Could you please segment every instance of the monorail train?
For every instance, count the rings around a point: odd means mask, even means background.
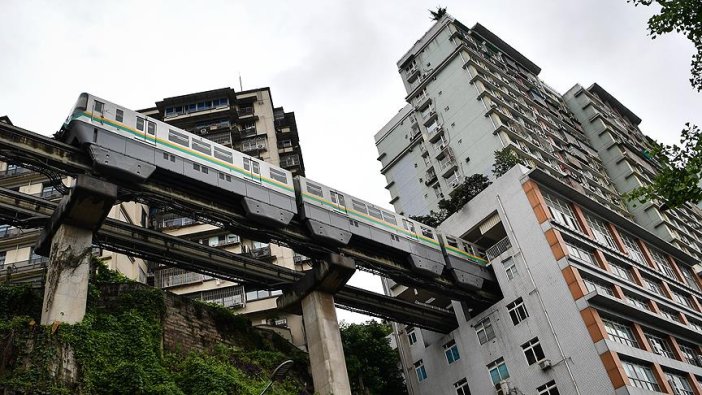
[[[328,244],[347,245],[355,238],[374,245],[392,249],[406,255],[411,268],[419,274],[432,277],[448,272],[460,287],[479,289],[491,276],[485,267],[486,263],[475,246],[459,238],[441,234],[434,229],[411,219],[390,212],[367,202],[303,177],[293,177],[290,172],[183,130],[86,93],[82,93],[57,137],[64,142],[87,148],[97,170],[138,182],[148,179],[157,168],[175,173],[194,180],[227,190],[240,199],[248,217],[268,224],[287,225],[295,215],[305,224],[313,237]]]

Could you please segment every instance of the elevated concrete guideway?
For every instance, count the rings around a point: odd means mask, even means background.
[[[250,221],[241,205],[234,204],[228,195],[219,193],[211,188],[197,186],[165,171],[134,184],[134,180],[117,178],[104,174],[113,184],[86,176],[99,173],[99,168],[79,149],[2,122],[0,126],[0,158],[55,177],[67,174],[77,177],[78,181],[57,208],[42,202],[29,203],[23,194],[2,190],[3,197],[14,196],[4,202],[0,198],[0,214],[7,222],[19,227],[42,222],[42,215],[37,212],[43,209],[44,230],[37,251],[46,253],[51,245],[42,321],[45,325],[56,321],[76,323],[85,315],[90,255],[94,233],[98,242],[112,250],[217,276],[217,270],[233,269],[239,283],[256,282],[270,288],[282,288],[286,291],[280,300],[281,308],[300,308],[305,323],[312,374],[316,391],[322,394],[342,394],[351,393],[335,309],[335,296],[341,292],[358,265],[392,279],[398,283],[432,290],[465,303],[469,309],[483,310],[501,297],[487,290],[494,289],[494,281],[487,280],[483,288],[470,291],[461,288],[445,273],[437,277],[414,271],[406,258],[390,250],[386,251],[353,242],[341,248],[311,239],[299,223],[294,222],[284,227]],[[160,233],[114,221],[102,224],[110,209],[117,200],[130,200],[143,202],[153,207],[162,205],[174,208],[189,217],[223,227],[253,240],[281,242],[304,254],[321,261],[305,274],[286,271],[282,268],[230,253],[227,257],[222,251],[192,246],[192,242]],[[455,329],[455,316],[449,328],[443,321],[434,322],[443,332]],[[178,257],[177,250],[194,247]],[[369,301],[388,298],[375,294]],[[393,321],[406,322],[406,317],[400,316]]]

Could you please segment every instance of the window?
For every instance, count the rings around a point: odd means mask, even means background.
[[[568,250],[568,255],[579,260],[591,265],[597,266],[594,256],[593,252],[580,247],[570,243],[566,242]]]
[[[484,319],[477,324],[475,326],[476,333],[478,337],[479,341],[481,345],[495,338],[496,336],[489,317]]]
[[[353,209],[361,213],[366,214],[367,214],[367,208],[365,203],[352,199],[352,203]]]
[[[601,243],[613,249],[617,250],[617,248],[612,235],[606,223],[600,219],[588,213],[585,215],[588,223],[591,229],[596,240]]]
[[[538,338],[534,338],[529,341],[521,346],[528,363],[528,365],[532,365],[535,363],[545,359],[545,356],[542,348],[539,342]]]
[[[368,206],[368,213],[369,215],[378,219],[382,219],[381,211],[377,209],[374,207]]]
[[[229,163],[233,163],[233,154],[229,151],[216,147],[214,147],[214,157],[225,162]]]
[[[501,357],[487,365],[487,368],[491,377],[492,383],[496,385],[500,382],[510,377],[508,370],[503,358]]]
[[[516,262],[511,257],[502,261],[506,274],[509,280],[512,280],[518,273],[517,267],[516,266]]]
[[[640,348],[631,328],[626,324],[609,319],[602,319],[604,327],[609,339],[613,341],[633,347]]]
[[[3,269],[5,265],[7,252],[5,251],[0,251],[0,270],[2,270]]]
[[[629,253],[629,257],[635,261],[643,265],[647,265],[645,260],[642,252],[639,246],[634,238],[626,233],[620,232],[621,238],[627,249]]]
[[[197,151],[208,155],[211,155],[211,146],[210,144],[203,141],[199,141],[194,139],[192,141],[192,148]]]
[[[417,343],[417,334],[415,329],[413,328],[411,329],[409,329],[407,333],[410,345]]]
[[[575,218],[574,213],[569,203],[550,194],[544,193],[543,196],[550,213],[553,218],[556,222],[573,230],[579,231],[579,227]]]
[[[392,224],[397,225],[396,217],[388,212],[382,211],[382,216],[385,222],[387,222]]]
[[[690,364],[697,366],[702,366],[702,359],[699,354],[696,350],[696,346],[686,343],[679,341],[679,347],[683,357],[684,361]]]
[[[460,359],[460,355],[455,340],[452,340],[447,343],[443,345],[444,352],[447,360],[448,364],[451,364],[456,361]]]
[[[660,391],[660,387],[656,380],[652,370],[648,367],[630,362],[622,361],[622,364],[627,375],[632,385],[639,388],[647,389],[653,391]]]
[[[307,182],[306,185],[307,192],[320,197],[324,197],[323,196],[322,188],[320,186]]]
[[[679,315],[675,312],[669,309],[661,307],[660,309],[661,315],[662,315],[668,319],[682,324],[682,321]]]
[[[645,287],[652,292],[653,292],[659,295],[663,296],[663,292],[661,286],[659,282],[653,279],[646,277],[643,278],[645,285]]]
[[[626,301],[631,305],[639,308],[643,310],[646,310],[650,311],[650,307],[647,302],[647,301],[638,297],[629,294],[625,294]]]
[[[653,352],[659,355],[664,356],[668,358],[675,359],[675,356],[668,340],[662,337],[652,333],[648,332],[644,332],[645,336],[649,343]]]
[[[537,387],[538,395],[560,395],[554,380],[551,381],[541,386]]]
[[[689,308],[695,309],[694,308],[691,301],[689,297],[680,293],[673,291],[672,292],[673,300],[680,304]]]
[[[663,274],[672,279],[677,280],[674,270],[664,254],[657,250],[651,248],[650,251],[652,257],[658,268]]]
[[[468,379],[464,378],[453,384],[457,395],[471,395],[467,380]]]
[[[632,276],[629,268],[621,264],[616,263],[614,262],[610,262],[609,265],[613,274],[621,278],[629,281],[633,281],[633,277]]]
[[[120,109],[116,109],[115,117],[116,121],[121,122],[123,122],[124,112],[124,111]]]
[[[281,182],[285,184],[287,184],[287,177],[285,173],[281,171],[271,168],[270,169],[270,177],[275,180]]]
[[[428,377],[425,368],[423,364],[423,360],[420,359],[420,360],[414,363],[415,370],[418,378],[418,381],[421,382],[427,378]]]
[[[694,395],[694,392],[687,378],[673,373],[666,372],[667,379],[675,395]]]
[[[518,299],[507,305],[508,312],[514,325],[516,325],[528,317],[528,313],[524,304],[522,298],[518,298]]]
[[[136,120],[136,126],[137,130],[144,131],[144,125],[145,121],[143,118],[139,117],[137,117]]]
[[[698,284],[695,279],[695,274],[693,274],[692,270],[684,264],[679,263],[678,266],[683,277],[685,281],[689,287],[695,290],[700,291],[700,288]]]
[[[171,130],[169,130],[168,137],[169,141],[176,143],[183,146],[189,147],[189,138],[187,135]]]
[[[147,133],[153,136],[155,135],[156,131],[156,123],[151,121],[147,121]]]
[[[588,278],[582,278],[589,293],[595,291],[601,294],[606,294],[610,296],[614,296],[614,293],[612,289],[611,285],[605,283],[600,281]]]

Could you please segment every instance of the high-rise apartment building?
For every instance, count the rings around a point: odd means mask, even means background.
[[[702,394],[702,289],[697,242],[698,207],[692,205],[673,211],[652,204],[636,205],[624,203],[620,194],[648,181],[657,168],[646,156],[651,142],[636,126],[640,119],[597,84],[585,89],[578,85],[562,96],[538,78],[540,68],[479,23],[469,29],[449,15],[439,20],[397,64],[408,93],[408,104],[375,137],[394,208],[407,215],[426,214],[465,177],[475,173],[491,175],[495,151],[509,148],[527,164],[510,170],[438,227],[483,248],[504,298],[484,311],[471,311],[459,301],[450,302],[460,326],[449,334],[440,334],[396,324],[394,332],[410,394]],[[385,280],[386,293],[423,303],[440,298]]]
[[[209,139],[290,171],[295,175],[304,175],[304,167],[294,113],[284,111],[283,107],[274,107],[269,87],[237,92],[229,87],[208,91],[167,98],[157,102],[155,107],[139,111],[145,114]],[[306,344],[300,316],[277,313],[276,297],[281,291],[246,288],[242,285],[177,268],[157,267],[153,269],[155,286],[180,294],[230,307],[250,318],[255,325],[263,325],[275,330],[298,346]],[[274,264],[300,270],[308,268],[309,259],[286,248],[273,244],[241,239],[238,235],[208,224],[204,224],[178,214],[162,210],[153,213],[151,226],[164,232],[237,253],[246,254]]]

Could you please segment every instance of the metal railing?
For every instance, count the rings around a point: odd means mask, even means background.
[[[164,229],[180,227],[191,225],[198,222],[190,218],[184,217],[180,217],[178,218],[166,218],[162,219],[157,222],[155,227],[158,229]]]
[[[155,272],[155,283],[158,288],[165,288],[201,282],[205,280],[205,276],[201,274],[177,268],[166,268]]]
[[[491,261],[499,256],[506,251],[512,247],[511,243],[508,237],[505,237],[499,241],[492,246],[485,250],[485,254],[488,260]]]
[[[205,291],[201,292],[198,299],[206,302],[215,303],[227,307],[245,307],[245,292],[243,286],[233,286],[224,288]]]

